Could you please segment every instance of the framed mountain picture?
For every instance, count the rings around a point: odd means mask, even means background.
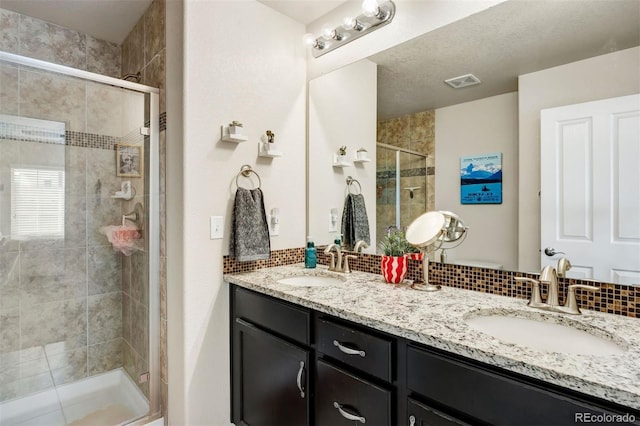
[[[461,204],[502,204],[502,153],[491,153],[487,154],[461,157],[460,164],[461,188]]]

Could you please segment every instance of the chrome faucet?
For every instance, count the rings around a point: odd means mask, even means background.
[[[555,268],[550,265],[546,265],[542,270],[539,278],[539,282],[547,284],[548,288],[548,294],[546,304],[551,307],[555,307],[560,306],[558,292],[558,286],[557,273]]]
[[[570,262],[567,258],[563,257],[558,260],[557,273],[558,277],[566,277],[566,273],[570,270],[572,266]]]
[[[516,277],[515,280],[521,282],[528,282],[532,284],[531,297],[527,305],[534,308],[576,315],[581,313],[576,300],[575,290],[580,289],[595,292],[600,290],[598,287],[585,285],[575,284],[568,286],[567,297],[564,306],[559,304],[557,272],[553,266],[548,265],[544,267],[541,272],[539,280],[525,277]],[[542,301],[540,286],[541,283],[548,285],[548,294],[546,302]]]
[[[357,241],[354,247],[354,252],[358,253],[359,252],[363,249],[365,249],[369,247],[369,246],[364,240],[360,240],[358,241]]]
[[[349,259],[355,259],[358,257],[354,255],[343,255],[341,248],[337,244],[333,243],[325,247],[324,253],[330,255],[331,258],[329,267],[329,271],[342,272],[351,272],[349,265]],[[332,252],[335,248],[335,254]]]
[[[329,269],[329,271],[342,272],[342,252],[340,247],[337,244],[333,243],[327,246],[324,251],[325,254],[330,254],[331,258]],[[335,254],[331,251],[335,248]]]

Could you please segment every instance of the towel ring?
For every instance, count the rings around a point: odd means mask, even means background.
[[[240,188],[239,182],[238,180],[241,175],[248,178],[252,173],[255,174],[258,179],[258,187],[255,189],[259,189],[261,186],[261,179],[259,175],[254,171],[250,165],[243,165],[240,170],[236,177],[236,186]]]
[[[348,176],[346,180],[348,192],[350,194],[356,195],[355,194],[351,192],[351,188],[354,183],[357,184],[359,192],[357,193],[362,193],[362,189],[360,184],[358,180],[354,179],[350,176]]]

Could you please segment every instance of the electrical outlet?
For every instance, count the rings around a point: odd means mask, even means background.
[[[224,216],[210,216],[210,239],[223,239],[223,232]]]

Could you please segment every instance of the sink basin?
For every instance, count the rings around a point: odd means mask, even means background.
[[[346,280],[343,278],[334,276],[326,275],[308,275],[299,275],[283,278],[276,281],[280,284],[283,284],[291,286],[302,287],[319,287],[338,284],[342,284]]]
[[[468,325],[476,330],[492,336],[502,341],[541,351],[569,354],[596,355],[612,355],[625,353],[626,349],[623,343],[616,342],[612,336],[607,336],[606,332],[597,328],[590,329],[587,325],[578,322],[574,325],[556,323],[552,317],[525,318],[521,317],[492,314],[470,316],[465,320]]]

